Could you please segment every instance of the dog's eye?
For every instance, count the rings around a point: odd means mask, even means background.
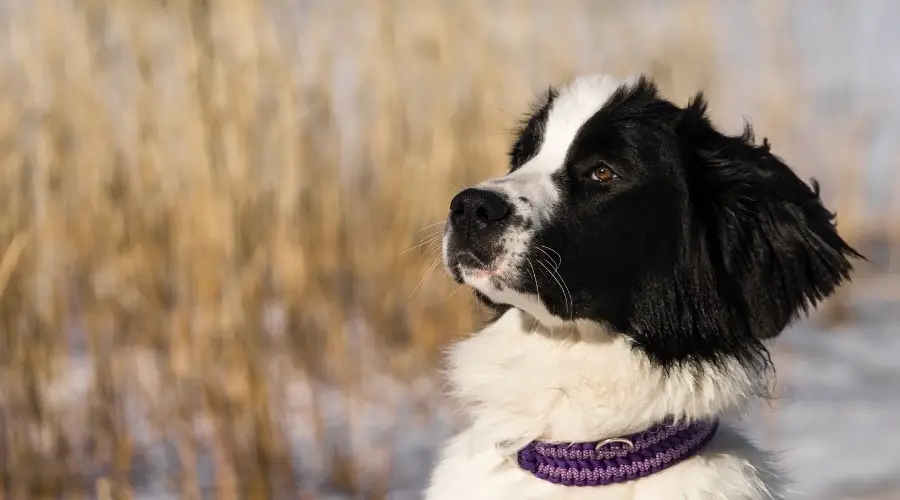
[[[590,179],[596,181],[604,182],[608,182],[616,178],[617,175],[612,169],[605,165],[599,165],[592,170],[590,175]]]

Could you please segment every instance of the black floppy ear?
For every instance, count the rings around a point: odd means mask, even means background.
[[[689,174],[689,195],[693,216],[701,220],[703,244],[712,265],[724,271],[713,273],[721,280],[717,285],[722,305],[730,310],[730,318],[745,318],[749,323],[740,328],[760,338],[775,337],[792,321],[831,294],[838,285],[849,278],[852,267],[849,257],[862,257],[841,238],[835,227],[834,216],[822,204],[817,183],[813,180],[811,187],[801,181],[783,161],[771,153],[767,139],[757,146],[749,124],[742,135],[735,137],[723,135],[714,129],[706,115],[707,106],[702,95],[697,95],[684,109],[677,123],[676,132],[682,145]]]

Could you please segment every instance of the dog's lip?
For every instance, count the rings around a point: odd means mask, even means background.
[[[460,264],[459,268],[462,274],[481,279],[485,278],[494,277],[500,277],[501,273],[496,269],[473,268]]]
[[[462,251],[454,255],[454,266],[462,276],[481,279],[500,276],[499,270],[486,264],[482,259],[474,253],[469,251]]]
[[[462,270],[483,270],[489,267],[482,258],[471,251],[465,250],[464,251],[460,251],[454,254],[453,259],[454,263]]]

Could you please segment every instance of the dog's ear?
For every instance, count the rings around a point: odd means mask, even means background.
[[[721,305],[731,310],[729,316],[745,318],[749,323],[740,328],[760,339],[776,336],[790,323],[833,292],[840,283],[848,279],[852,268],[849,257],[862,257],[843,240],[836,230],[834,216],[822,204],[817,183],[813,180],[809,187],[780,159],[772,154],[767,139],[757,146],[749,124],[742,135],[734,137],[724,135],[714,128],[707,117],[707,105],[702,95],[697,95],[682,112],[675,127],[688,171],[688,186],[692,219],[699,221],[700,234],[693,236],[702,239],[709,265],[713,267]]]

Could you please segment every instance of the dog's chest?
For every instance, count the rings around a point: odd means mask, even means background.
[[[468,408],[473,425],[449,441],[444,448],[427,490],[426,500],[582,500],[657,500],[670,498],[688,500],[753,500],[772,497],[774,476],[766,475],[766,462],[756,448],[726,426],[721,426],[715,438],[699,455],[647,477],[635,481],[599,487],[563,487],[537,478],[514,463],[515,450],[533,440],[576,442],[598,440],[644,430],[674,411],[690,419],[718,415],[741,404],[747,383],[744,372],[736,368],[726,376],[708,376],[695,372],[662,374],[618,337],[600,338],[594,342],[573,341],[538,334],[523,327],[522,317],[514,310],[477,335],[458,344],[451,353],[449,375],[457,398]]]

